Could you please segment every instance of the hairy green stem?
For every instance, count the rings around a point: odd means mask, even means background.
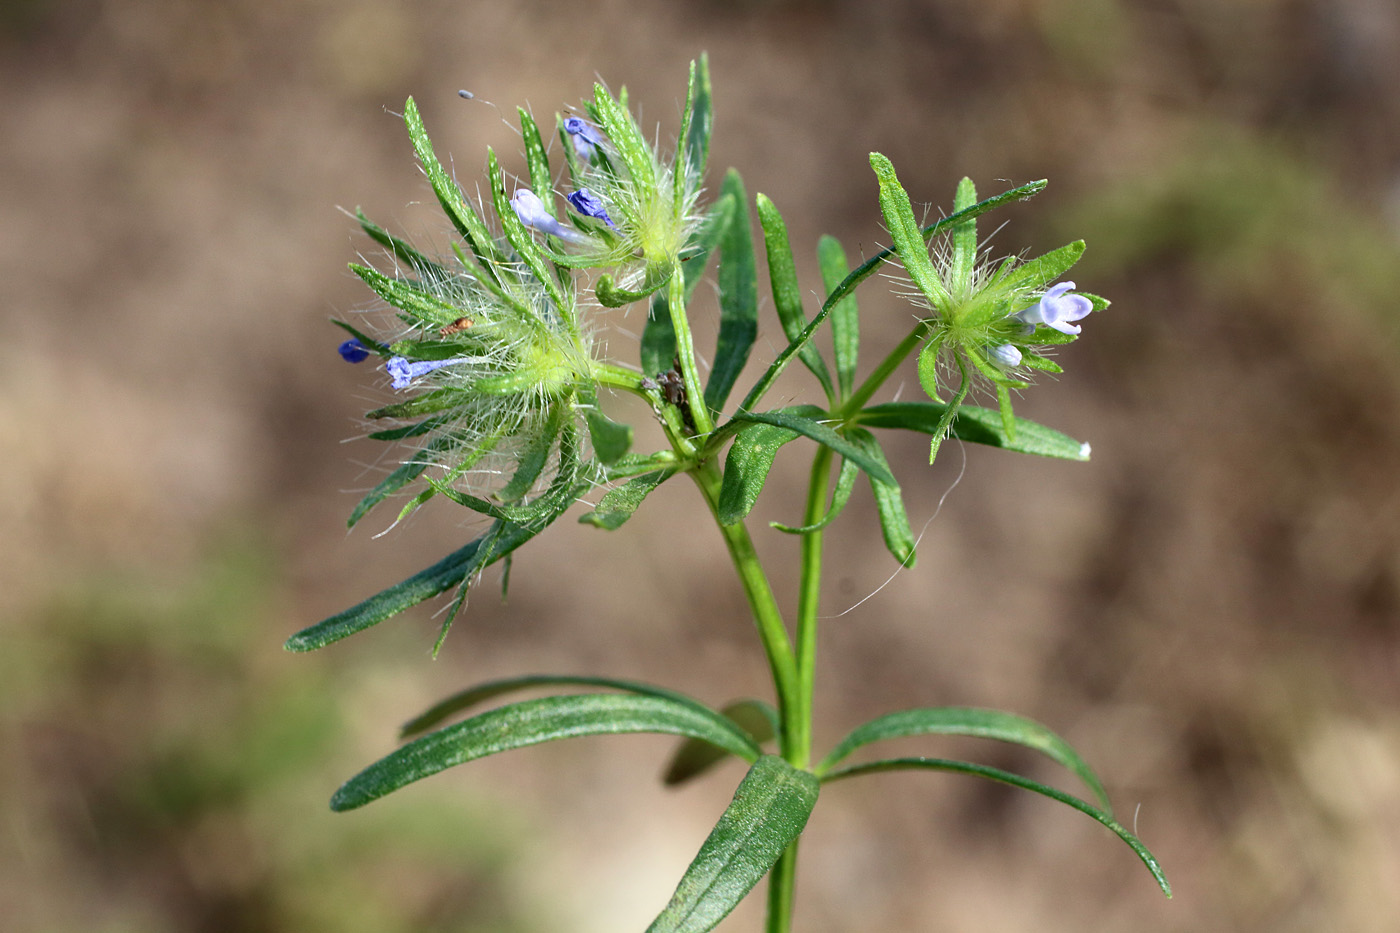
[[[708,435],[714,428],[714,423],[705,400],[703,386],[699,377],[692,336],[685,308],[686,301],[684,275],[677,271],[668,282],[668,303],[675,334],[677,356],[696,433],[700,435]]]

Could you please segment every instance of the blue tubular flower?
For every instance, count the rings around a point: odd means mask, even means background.
[[[441,368],[462,363],[472,362],[471,358],[460,358],[430,361],[410,361],[400,355],[389,358],[385,366],[386,372],[390,375],[392,388],[397,390],[408,388],[415,379]]]
[[[609,216],[602,201],[595,196],[586,188],[581,188],[567,196],[567,201],[577,212],[585,216],[602,220],[610,227],[616,230],[616,225]]]
[[[365,360],[369,355],[368,349],[356,338],[352,338],[340,344],[338,350],[341,357],[348,363],[359,363]]]
[[[1014,313],[1010,317],[1031,326],[1042,324],[1067,335],[1078,335],[1081,331],[1081,327],[1072,323],[1086,317],[1093,309],[1093,303],[1085,296],[1066,294],[1075,288],[1075,282],[1062,282],[1049,288],[1034,306]]]
[[[586,121],[578,117],[570,116],[563,121],[564,128],[571,138],[575,151],[579,157],[585,161],[591,161],[602,141],[602,137],[595,128]]]
[[[1000,369],[1005,370],[1013,369],[1021,364],[1023,357],[1021,350],[1012,344],[1003,344],[990,348],[987,352],[988,359]]]
[[[565,226],[553,217],[540,198],[527,188],[519,188],[509,202],[519,221],[526,226],[557,237],[565,242],[574,243],[586,242],[588,238],[577,231]]]

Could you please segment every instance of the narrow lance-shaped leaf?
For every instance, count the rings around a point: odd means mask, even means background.
[[[869,479],[879,518],[886,547],[901,565],[911,568],[915,563],[915,538],[910,527],[899,486],[885,483],[870,475]],[[876,438],[869,432],[861,428],[849,428],[846,433],[849,440],[864,449],[872,457],[883,463],[887,462]]]
[[[406,264],[418,275],[430,277],[437,281],[446,281],[459,271],[451,270],[425,255],[406,241],[394,236],[368,219],[361,209],[356,208],[355,215],[363,230],[369,237],[389,250],[397,260]]]
[[[798,339],[808,322],[802,306],[801,290],[785,224],[775,205],[766,195],[759,193],[756,197],[757,212],[763,233],[770,280],[775,307],[785,334],[790,341]],[[808,341],[803,344],[798,356],[820,383],[829,400],[833,398],[834,392],[830,375],[824,362],[815,345]]]
[[[449,718],[496,697],[523,690],[557,686],[586,686],[617,690],[640,695],[665,697],[680,703],[691,705],[704,712],[711,712],[708,707],[693,698],[673,690],[637,681],[613,678],[567,675],[527,675],[480,683],[451,695],[403,725],[400,730],[400,738],[408,738],[433,728]]]
[[[1006,433],[999,411],[963,404],[957,411],[949,428],[951,436],[964,441],[998,447],[1018,452],[1068,460],[1087,461],[1090,455],[1090,446],[1053,429],[1025,419],[1017,418],[1014,440]],[[858,419],[863,426],[877,428],[899,428],[928,434],[933,432],[945,413],[947,405],[933,402],[894,402],[869,407],[859,412]]]
[[[889,159],[880,153],[870,153],[870,163],[878,179],[881,208],[896,251],[914,284],[929,300],[935,311],[946,313],[952,302],[943,282],[933,264],[915,218],[908,194],[899,182],[893,166]]]
[[[506,237],[520,258],[554,303],[561,316],[572,315],[573,303],[565,294],[563,287],[553,273],[553,269],[533,237],[516,215],[510,204],[499,163],[493,150],[488,148],[488,178],[494,207]],[[546,189],[541,196],[542,202],[553,197],[550,190]],[[575,323],[568,319],[570,326]]]
[[[411,96],[405,103],[404,120],[423,169],[441,205],[454,226],[466,241],[480,263],[479,267],[489,283],[499,287],[498,269],[504,262],[505,257],[496,245],[492,236],[470,202],[465,199],[460,190],[444,169],[436,156],[415,102]]]
[[[553,189],[553,182],[547,155],[537,123],[524,107],[519,107],[518,112],[527,165],[530,177],[531,188],[543,200],[549,196]],[[545,201],[547,207],[551,206],[549,201]]]
[[[341,811],[357,808],[411,783],[457,765],[501,752],[555,740],[590,735],[634,733],[664,733],[705,739],[753,762],[761,751],[745,733],[722,715],[662,696],[602,694],[551,696],[515,703],[486,712],[417,739],[367,767],[344,784],[331,799],[331,809]]]
[[[971,290],[973,271],[976,265],[977,243],[976,218],[969,218],[954,225],[951,239],[952,265],[950,276],[950,287],[961,294],[969,294]],[[976,203],[976,190],[971,178],[963,177],[955,192],[954,213],[962,211]]]
[[[855,295],[852,291],[832,307],[831,314],[833,347],[838,383],[842,398],[849,396],[854,387],[858,362],[859,334],[858,305]],[[823,235],[818,244],[818,260],[825,290],[828,294],[834,291],[850,273],[848,261],[839,240],[829,235]]]
[[[687,104],[680,138],[684,145],[684,168],[695,179],[703,178],[707,164],[713,119],[711,84],[707,54],[702,53],[698,60],[691,63]],[[676,199],[679,206],[683,192],[682,173],[678,169],[676,173]]]
[[[614,488],[604,495],[594,510],[580,517],[579,521],[606,530],[615,530],[627,521],[653,489],[676,473],[674,467],[638,475],[622,485]]]
[[[387,303],[406,312],[423,323],[432,326],[442,326],[450,324],[462,314],[460,308],[431,294],[410,281],[392,278],[374,269],[351,262],[348,267]]]
[[[765,484],[778,450],[784,445],[800,436],[798,432],[789,428],[760,423],[747,425],[737,433],[727,455],[717,510],[720,523],[726,525],[735,524],[743,519],[752,509]]]
[[[931,734],[957,735],[992,739],[1029,748],[1045,755],[1071,771],[1082,780],[1105,809],[1109,808],[1108,798],[1100,782],[1089,767],[1067,742],[1043,725],[1027,718],[996,710],[962,707],[940,707],[907,710],[881,716],[854,729],[827,755],[814,771],[822,776],[859,747],[881,740]]]
[[[745,191],[739,174],[731,169],[722,186],[722,194],[735,197],[737,206],[720,240],[719,247],[720,258],[719,275],[721,318],[716,350],[710,378],[705,390],[705,403],[713,411],[721,410],[739,374],[746,364],[757,333],[757,296],[754,251]]]
[[[999,769],[962,761],[931,758],[912,757],[882,760],[838,769],[825,775],[822,783],[884,771],[915,769],[947,771],[981,777],[1037,793],[1065,804],[1091,817],[1113,832],[1135,852],[1151,873],[1163,892],[1169,899],[1172,895],[1172,888],[1156,858],[1138,838],[1115,820],[1110,814],[1077,797],[1019,775]]]
[[[543,529],[498,522],[490,531],[420,572],[342,612],[332,616],[291,636],[283,646],[289,651],[302,652],[321,648],[379,623],[461,584],[479,570],[510,553]]]
[[[819,785],[813,774],[795,769],[777,756],[765,755],[756,762],[735,792],[735,797],[686,871],[668,905],[649,927],[647,933],[705,933],[715,927],[770,870],[784,851],[800,835],[817,800]]]

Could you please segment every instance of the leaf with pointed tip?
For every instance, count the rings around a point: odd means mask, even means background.
[[[591,735],[637,733],[659,733],[701,738],[716,744],[751,762],[761,754],[756,744],[739,728],[717,712],[667,697],[650,695],[584,694],[555,696],[523,701],[493,709],[414,740],[369,766],[346,782],[332,797],[331,808],[336,811],[355,809],[418,780],[455,766],[493,754],[560,739]]]
[[[777,756],[764,755],[755,763],[737,789],[734,798],[685,873],[666,908],[648,928],[648,933],[705,933],[715,927],[768,872],[804,828],[818,797],[819,783],[809,772],[797,770]]]
[[[760,192],[756,197],[757,212],[763,234],[771,286],[775,307],[785,334],[790,341],[798,339],[808,321],[802,306],[801,290],[785,224],[773,201]],[[831,378],[824,361],[814,344],[809,341],[803,344],[799,352],[802,361],[818,380],[830,401],[834,394]]]
[[[623,485],[614,488],[604,495],[594,510],[581,516],[579,521],[606,530],[615,530],[628,520],[653,489],[676,473],[674,467],[650,472],[636,476]]]
[[[862,471],[851,461],[843,458],[835,487],[832,492],[831,500],[826,511],[817,521],[805,526],[791,526],[778,522],[771,522],[770,526],[784,533],[797,534],[805,534],[820,530],[828,526],[845,508],[853,490],[856,477]]]
[[[298,632],[289,638],[284,646],[288,651],[303,652],[321,648],[379,623],[461,584],[475,573],[519,547],[539,532],[542,528],[529,528],[498,521],[489,531],[431,566],[346,610]]]
[[[888,739],[933,734],[957,735],[992,739],[1025,747],[1040,752],[1074,773],[1086,784],[1106,811],[1110,806],[1102,785],[1083,759],[1061,738],[1045,726],[1027,718],[997,710],[965,707],[938,707],[906,710],[881,716],[854,729],[827,755],[814,771],[819,775],[824,775],[855,750],[870,743]]]
[[[499,270],[506,259],[475,209],[465,197],[438,160],[414,100],[411,96],[405,103],[404,120],[424,172],[445,212],[477,258],[484,282],[499,288]]]
[[[915,549],[916,541],[908,521],[900,487],[880,481],[873,476],[868,476],[876,506],[886,547],[903,567],[914,567],[916,560]],[[849,428],[846,433],[847,438],[864,449],[873,458],[887,464],[878,440],[868,431],[861,428]]]
[[[1085,241],[1079,240],[1054,250],[1014,268],[1007,273],[1003,280],[1005,286],[1026,285],[1033,288],[1047,287],[1078,262],[1085,249]]]
[[[858,362],[859,336],[859,325],[857,301],[853,291],[834,305],[831,311],[832,338],[838,383],[843,399],[853,390]],[[832,293],[850,273],[848,261],[839,240],[829,235],[823,235],[818,244],[818,260],[825,290]]]
[[[1089,446],[1058,431],[1025,419],[1016,418],[1016,435],[1014,439],[1008,436],[1002,424],[1000,411],[969,405],[961,405],[950,426],[951,436],[964,441],[999,447],[1018,452],[1062,459],[1088,461],[1090,453]],[[862,426],[878,428],[899,428],[928,434],[933,432],[944,413],[947,405],[931,402],[896,402],[872,406],[862,410],[856,418]]]
[[[357,208],[355,215],[365,233],[374,240],[389,250],[396,259],[408,265],[418,275],[437,281],[445,281],[458,274],[425,255],[407,242],[389,233],[383,228],[369,220],[362,210]]]
[[[696,179],[703,178],[708,158],[713,119],[712,96],[707,54],[702,53],[698,60],[691,63],[688,93],[682,128],[678,138],[683,140],[685,173]],[[676,171],[676,203],[680,205],[683,191],[683,172]]]
[[[1110,830],[1131,847],[1151,873],[1163,892],[1168,898],[1172,897],[1172,888],[1156,858],[1137,837],[1120,824],[1108,813],[1077,797],[1019,775],[999,769],[967,762],[935,758],[907,757],[883,760],[841,768],[826,774],[822,779],[823,783],[878,772],[911,769],[936,770],[967,774],[985,778],[1040,794],[1065,804],[1091,817]]]
[[[955,224],[951,238],[952,258],[951,271],[949,277],[952,288],[960,294],[971,294],[973,273],[976,266],[977,248],[976,218],[970,218]],[[956,190],[954,204],[954,213],[967,209],[976,203],[976,190],[971,178],[963,177]]]
[[[728,756],[726,751],[708,742],[688,738],[678,748],[663,776],[663,785],[676,786],[708,770]],[[769,704],[753,698],[729,703],[720,712],[746,731],[760,745],[774,738],[779,730],[777,711]]]
[[[754,249],[745,189],[738,173],[731,169],[726,176],[720,193],[734,197],[736,207],[719,241],[720,324],[712,370],[705,391],[705,403],[713,411],[721,410],[738,376],[746,364],[757,333],[757,294]]]
[[[448,718],[496,697],[523,690],[555,686],[589,686],[622,691],[633,694],[665,697],[677,702],[691,705],[707,713],[712,712],[707,706],[682,693],[637,681],[613,678],[566,675],[527,675],[481,683],[453,694],[439,702],[401,727],[399,737],[406,739],[434,728]]]
[[[348,267],[387,303],[406,312],[422,324],[433,327],[439,327],[451,324],[462,315],[461,308],[428,292],[409,280],[392,278],[376,270],[351,262]]]

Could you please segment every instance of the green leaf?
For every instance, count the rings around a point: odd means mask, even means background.
[[[553,182],[547,155],[537,123],[524,107],[518,107],[522,140],[524,144],[531,189],[544,201],[547,197],[552,201]]]
[[[976,218],[970,218],[959,222],[954,226],[952,236],[952,266],[950,276],[950,285],[959,294],[971,294],[973,271],[976,265],[977,243]],[[976,201],[976,189],[971,179],[965,176],[960,182],[955,193],[954,208],[955,213],[973,206]]]
[[[633,733],[664,733],[708,740],[752,762],[760,756],[760,750],[744,732],[719,713],[660,696],[601,694],[555,696],[523,701],[488,711],[415,740],[374,763],[350,779],[332,797],[331,808],[336,811],[355,809],[413,782],[464,763],[496,753],[560,739],[590,735]]]
[[[676,786],[708,770],[728,756],[727,752],[708,742],[688,738],[678,748],[663,777],[663,783],[668,786]],[[748,699],[734,702],[724,707],[720,712],[749,734],[754,741],[761,744],[774,738],[779,728],[777,712],[771,705],[759,700]]]
[[[580,517],[579,521],[606,530],[615,530],[628,520],[653,489],[676,473],[676,469],[670,468],[638,475],[622,485],[609,490],[602,498],[594,510]]]
[[[539,532],[542,528],[528,528],[504,522],[496,522],[488,532],[431,566],[348,609],[294,634],[283,646],[289,651],[302,652],[318,649],[370,627],[461,584],[478,571],[509,554]]]
[[[859,328],[857,300],[853,292],[834,305],[831,311],[832,337],[838,384],[843,398],[848,397],[854,388],[858,362]],[[828,294],[834,291],[850,273],[848,261],[839,240],[829,235],[823,235],[818,244],[818,260],[825,290]]]
[[[495,493],[495,498],[504,503],[514,503],[530,492],[535,486],[548,462],[556,440],[563,427],[563,422],[568,414],[568,405],[559,399],[550,406],[546,426],[538,430],[519,451],[518,466],[510,481]]]
[[[871,152],[870,163],[878,179],[880,204],[895,250],[915,286],[925,295],[936,312],[946,314],[951,304],[951,298],[945,285],[929,257],[927,246],[916,221],[908,194],[899,182],[892,163],[883,154]]]
[[[425,447],[419,450],[407,461],[403,463],[377,484],[356,506],[347,520],[347,527],[353,527],[377,504],[415,480],[430,465],[436,461],[438,455],[458,442],[456,434],[447,434],[437,437]]]
[[[1108,813],[1079,798],[1027,778],[1003,770],[961,761],[931,758],[911,757],[883,760],[841,768],[825,775],[823,783],[870,773],[906,769],[938,770],[978,776],[1044,795],[1088,815],[1109,829],[1131,847],[1151,873],[1163,892],[1169,899],[1172,895],[1172,888],[1156,858],[1137,837],[1120,824]]]
[[[897,485],[897,481],[889,471],[888,467],[842,437],[827,425],[798,413],[798,407],[765,412],[739,413],[733,420],[737,422],[764,423],[793,430],[818,442],[856,463],[862,470],[884,482]]]
[[[768,268],[775,308],[786,336],[791,341],[799,337],[808,321],[802,306],[801,290],[785,224],[775,205],[766,195],[759,193],[756,197],[757,211],[764,238]],[[819,381],[829,400],[834,396],[832,381],[826,366],[815,345],[805,341],[799,352],[801,360]]]
[[[707,54],[702,53],[698,60],[691,63],[687,100],[679,139],[683,140],[684,171],[675,171],[675,199],[677,210],[682,205],[685,188],[685,175],[698,180],[703,178],[707,164],[713,119],[711,85]]]
[[[740,176],[731,169],[726,176],[720,194],[733,196],[737,206],[720,239],[719,246],[720,327],[711,374],[705,390],[705,404],[713,411],[721,410],[739,374],[746,364],[757,333],[757,293],[754,251],[745,191]]]
[[[443,209],[479,261],[484,283],[499,288],[498,269],[506,260],[490,233],[470,202],[464,198],[459,188],[443,168],[437,158],[414,100],[411,96],[405,103],[404,119],[416,152],[425,173]]]
[[[668,905],[648,929],[648,933],[704,933],[714,928],[770,870],[777,860],[802,831],[817,800],[819,785],[813,774],[795,769],[777,756],[765,755],[756,762],[739,786],[733,800],[686,871]]]
[[[391,278],[376,270],[351,262],[348,267],[387,303],[406,312],[425,325],[439,327],[450,324],[462,315],[462,309],[456,305],[435,296],[407,280]]]
[[[958,735],[991,739],[1018,745],[1040,752],[1071,771],[1085,783],[1105,810],[1109,809],[1108,798],[1101,784],[1090,768],[1066,742],[1046,727],[1027,718],[996,710],[962,707],[941,707],[906,710],[881,716],[858,727],[848,734],[814,770],[821,776],[856,749],[876,741],[928,734]]]
[[[1085,249],[1085,241],[1079,240],[1066,245],[1027,262],[1009,271],[1003,279],[1003,284],[1012,287],[1022,285],[1035,288],[1045,287],[1053,283],[1065,272],[1078,262]]]
[[[870,483],[878,514],[886,547],[901,565],[911,568],[916,563],[915,538],[909,524],[900,487],[877,480],[874,476],[869,476]],[[882,463],[887,463],[878,441],[870,432],[860,428],[850,428],[846,433],[847,438]]]
[[[720,524],[731,525],[742,520],[752,509],[765,483],[778,449],[798,436],[800,432],[784,426],[777,426],[764,423],[752,423],[739,429],[727,455],[717,510]],[[802,406],[801,411],[819,415],[822,411],[814,406]]]
[[[970,442],[999,447],[1017,452],[1070,460],[1088,461],[1090,453],[1089,446],[1058,431],[1028,420],[1017,418],[1015,440],[1007,436],[999,411],[963,404],[958,410],[950,427],[951,436]],[[868,407],[859,413],[858,420],[863,426],[879,428],[900,428],[928,434],[933,432],[947,406],[933,402],[895,402]]]
[[[707,706],[682,693],[637,681],[600,677],[565,675],[529,675],[480,683],[451,695],[402,726],[399,735],[401,739],[406,739],[433,728],[452,716],[499,696],[522,690],[554,686],[589,686],[623,691],[639,695],[664,697],[679,703],[690,705],[707,714],[713,713]]]
[[[595,84],[592,112],[623,161],[629,174],[642,191],[652,190],[658,181],[655,177],[653,161],[649,146],[626,109],[625,102],[614,98],[601,84]]]

